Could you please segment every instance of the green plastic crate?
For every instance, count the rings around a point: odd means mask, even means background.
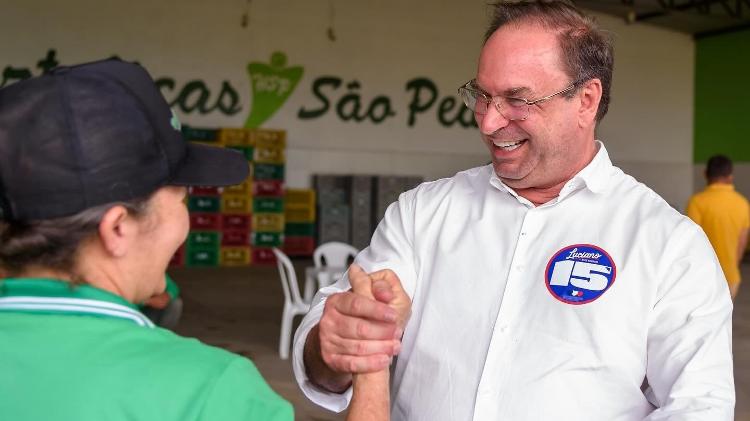
[[[190,196],[188,200],[188,207],[189,211],[193,212],[208,213],[213,213],[220,212],[221,208],[221,197],[217,196]]]
[[[284,199],[280,197],[275,198],[273,197],[254,197],[253,200],[253,213],[284,213]]]
[[[210,142],[218,142],[218,131],[215,129],[208,129],[192,127],[184,125],[182,127],[182,133],[183,137],[187,140],[193,141]]]
[[[257,247],[278,247],[283,246],[284,234],[279,232],[254,232],[252,235],[253,245]]]
[[[315,235],[315,223],[287,223],[285,227],[285,234],[289,236],[294,236],[311,237]]]
[[[272,164],[253,163],[253,176],[255,180],[283,180],[284,178],[285,170],[284,165]]]
[[[219,265],[219,248],[194,248],[188,247],[186,254],[186,266],[204,266],[213,267]]]
[[[197,231],[189,233],[187,243],[189,248],[214,248],[219,249],[221,242],[221,232],[207,231]]]

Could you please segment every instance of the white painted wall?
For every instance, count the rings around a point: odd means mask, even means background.
[[[361,0],[224,0],[211,2],[195,0],[163,0],[159,1],[69,0],[57,3],[41,0],[0,0],[0,66],[33,67],[49,48],[55,48],[63,65],[115,55],[143,63],[155,77],[170,75],[180,85],[195,78],[204,79],[216,95],[223,80],[229,80],[240,94],[244,110],[236,116],[183,114],[180,118],[187,124],[230,127],[243,125],[252,101],[246,66],[251,61],[267,62],[273,51],[285,51],[290,66],[299,65],[305,68],[304,77],[287,102],[264,126],[288,130],[288,185],[298,187],[308,186],[310,174],[321,172],[415,174],[431,179],[448,176],[459,170],[485,163],[488,159],[475,129],[441,126],[436,119],[436,107],[419,117],[413,128],[406,125],[409,96],[404,84],[413,77],[426,76],[438,84],[440,97],[455,94],[456,87],[473,77],[489,9],[485,0],[460,1],[456,0],[367,1]],[[662,194],[668,201],[680,208],[692,191],[692,157],[693,43],[689,36],[648,26],[626,26],[621,19],[599,15],[600,22],[616,35],[616,67],[611,108],[599,131],[615,162]],[[397,115],[381,124],[343,122],[331,112],[316,120],[299,120],[297,110],[319,105],[310,88],[314,79],[324,75],[336,75],[346,83],[355,79],[361,83],[360,93],[365,102],[380,94],[390,97]],[[249,25],[241,28],[241,16],[249,4]],[[337,38],[334,43],[326,37],[326,29],[332,24]],[[342,85],[330,98],[335,101],[347,91]]]
[[[602,122],[598,135],[605,143],[615,164],[652,188],[677,209],[683,210],[686,202],[693,190],[692,172],[694,77],[694,40],[688,35],[647,25],[625,25],[624,20],[605,15],[597,15],[602,26],[613,32],[615,43],[615,69],[610,112]]]

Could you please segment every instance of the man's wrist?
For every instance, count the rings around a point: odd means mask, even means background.
[[[340,394],[345,392],[352,385],[352,378],[351,374],[347,373],[336,372],[329,367],[322,358],[318,325],[317,325],[308,332],[303,351],[303,361],[308,379],[317,386],[327,391]]]

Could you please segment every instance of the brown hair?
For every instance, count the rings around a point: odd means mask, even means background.
[[[111,203],[90,208],[71,216],[51,219],[28,221],[0,221],[0,273],[7,277],[16,276],[31,266],[54,270],[69,274],[75,279],[77,275],[73,273],[81,244],[95,234],[104,215],[111,207],[118,205],[123,206],[134,216],[139,217],[147,211],[148,199],[139,199],[131,201]]]
[[[600,79],[602,86],[602,97],[595,117],[598,123],[608,111],[614,59],[612,42],[608,34],[601,30],[593,18],[584,14],[571,3],[564,0],[535,0],[533,1],[507,2],[496,3],[493,17],[485,35],[484,44],[495,31],[505,25],[513,23],[527,23],[536,24],[557,33],[566,72],[572,80],[578,84],[593,79]],[[576,94],[574,90],[564,95],[569,98]]]

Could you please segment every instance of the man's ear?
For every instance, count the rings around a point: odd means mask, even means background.
[[[580,88],[579,95],[581,102],[581,106],[579,110],[579,125],[583,127],[596,123],[596,116],[602,95],[602,85],[600,79],[593,79],[584,83],[584,85]]]
[[[107,210],[102,219],[99,225],[98,231],[100,240],[105,251],[115,257],[121,257],[126,254],[130,246],[137,231],[134,220],[125,207],[117,205]]]

